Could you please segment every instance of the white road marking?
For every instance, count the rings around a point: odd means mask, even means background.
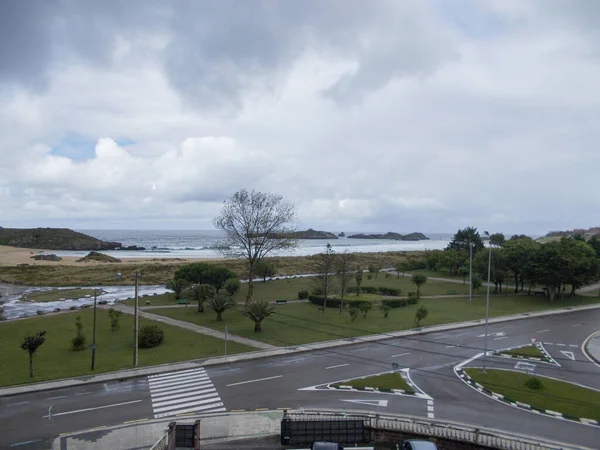
[[[559,343],[555,344],[558,346],[562,346],[563,347],[567,345],[564,344]]]
[[[570,344],[569,347],[578,348],[579,346],[578,345]]]
[[[507,339],[508,337],[509,336],[505,336],[501,337],[497,337],[492,340],[498,340]]]
[[[259,379],[251,380],[240,382],[229,384],[227,385],[228,387],[233,386],[241,385],[250,383],[268,380],[275,379],[283,377],[283,375],[277,375],[279,376],[268,377]]]
[[[449,345],[444,348],[453,348],[457,346],[455,345]]]
[[[573,353],[574,352],[568,351],[561,351],[561,353],[570,359],[574,361],[575,361],[575,357]]]
[[[388,403],[388,400],[341,400],[341,401],[368,405],[372,406],[387,407]]]
[[[203,368],[189,370],[148,377],[154,418],[160,418],[195,412],[222,412],[226,410],[220,396],[206,372]]]
[[[344,364],[343,364],[331,366],[324,368],[327,370],[331,369],[336,368],[347,366],[350,364],[348,363]]]
[[[547,342],[543,342],[544,345],[555,345],[553,343]]]
[[[408,352],[400,354],[390,356],[390,358],[394,358],[403,356],[411,354],[411,352]]]
[[[572,327],[577,327],[583,325],[581,324],[573,324]]]
[[[96,407],[88,408],[77,410],[58,413],[52,413],[52,417],[66,415],[74,414],[78,413],[91,411],[119,406],[127,405],[142,402],[142,400],[136,400],[120,403],[107,405]],[[42,418],[47,418],[50,416],[46,415]]]
[[[29,403],[29,401],[22,401],[24,402],[10,403],[6,405],[7,407],[10,406],[14,406],[21,405]]]
[[[66,398],[66,396],[55,396],[57,397],[52,397],[45,399],[48,400],[53,400],[62,398]]]
[[[504,336],[505,334],[505,332],[498,332],[494,333],[488,333],[488,336]],[[477,337],[483,337],[487,336],[484,334],[482,334]]]
[[[430,412],[434,412],[434,407],[432,406],[427,406],[427,411]]]
[[[434,414],[435,413],[428,413],[428,418],[433,419],[435,417]]]
[[[78,393],[76,395],[80,396],[81,395],[87,395],[93,393],[90,391],[86,392]]]
[[[542,333],[550,331],[549,329],[543,329],[545,330],[539,330],[535,332],[537,333]]]
[[[25,445],[41,441],[41,439],[35,439],[37,440],[33,440],[16,443],[10,445],[10,447],[17,447],[23,445]]]

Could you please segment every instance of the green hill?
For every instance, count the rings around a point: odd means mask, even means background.
[[[0,245],[2,245],[25,248],[30,248],[54,250],[110,250],[122,247],[121,243],[103,241],[88,235],[64,228],[33,228],[29,229],[5,228],[0,227]]]

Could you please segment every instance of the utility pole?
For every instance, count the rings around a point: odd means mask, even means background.
[[[135,276],[135,296],[134,319],[134,344],[133,363],[134,367],[138,367],[138,335],[139,321],[138,317],[139,299],[138,291],[139,289],[138,282],[139,284],[139,273],[136,269]]]
[[[469,264],[470,262],[469,269],[469,303],[472,303],[472,255],[473,243],[469,241]]]
[[[226,357],[227,355],[227,349],[228,333],[228,329],[226,324],[225,326],[225,330],[224,349],[224,353]]]
[[[97,290],[98,289],[94,288],[94,303],[93,324],[93,328],[92,347],[91,345],[92,353],[91,370],[93,371],[95,367],[96,342],[96,326],[97,304]]]
[[[483,362],[484,360],[483,373],[487,372],[486,371],[487,362],[488,336],[488,323],[489,311],[490,289],[490,283],[492,251],[491,240],[488,245],[489,247],[488,275],[487,284],[486,310],[485,323],[484,347],[484,351]],[[486,230],[485,234],[489,237],[489,234]]]

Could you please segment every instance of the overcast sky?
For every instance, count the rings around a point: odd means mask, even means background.
[[[437,0],[167,1],[3,0],[0,9],[0,227],[66,226],[71,228],[210,229],[223,200],[240,188],[279,193],[297,205],[299,226],[336,230],[452,232],[469,224],[493,232],[544,233],[549,230],[600,225],[600,0]]]

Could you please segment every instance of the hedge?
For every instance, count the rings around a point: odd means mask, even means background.
[[[401,289],[385,287],[386,286],[381,286],[377,288],[379,292],[384,295],[395,296],[399,296],[401,293]]]
[[[346,300],[344,301],[344,305],[348,307],[354,307],[359,308],[363,304],[371,304],[371,301],[359,300]],[[327,300],[326,307],[335,308],[339,308],[341,304],[341,300],[338,298],[328,298]],[[311,303],[321,306],[323,306],[324,302],[324,298],[319,296],[311,295],[308,298]]]
[[[385,299],[381,301],[381,305],[386,305],[392,308],[402,307],[406,307],[408,303],[409,302],[405,299]]]

